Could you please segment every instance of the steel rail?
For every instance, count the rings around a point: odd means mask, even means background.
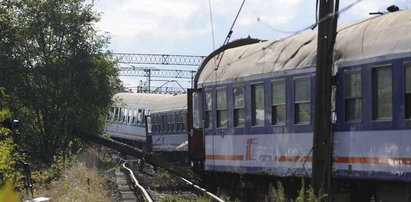
[[[140,190],[143,194],[145,198],[146,198],[148,202],[153,202],[153,200],[146,190],[139,184],[132,170],[128,168],[125,164],[127,163],[125,161],[122,166],[124,167],[122,168],[124,168],[130,172],[130,175],[134,183]]]
[[[188,184],[199,190],[208,195],[217,201],[222,202],[226,202],[215,195],[210,192],[209,192],[205,189],[200,187],[200,186],[197,185],[182,177],[179,178],[181,179]]]

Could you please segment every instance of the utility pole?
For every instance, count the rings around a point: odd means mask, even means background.
[[[338,12],[339,0],[320,0],[319,11],[319,19],[318,36],[316,69],[315,110],[314,118],[313,151],[312,174],[312,184],[315,192],[318,196],[327,195],[322,201],[332,201],[332,147],[333,141],[331,117],[331,104],[333,51],[336,35],[336,28],[338,15],[334,15]]]

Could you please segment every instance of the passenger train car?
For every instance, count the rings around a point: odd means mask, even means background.
[[[168,160],[172,159],[176,161],[185,161],[186,159],[188,148],[188,139],[186,119],[187,113],[187,94],[183,94],[179,95],[175,95],[158,101],[151,112],[149,121],[151,126],[152,146],[152,152],[162,152]]]
[[[265,175],[282,177],[295,176],[310,176],[313,144],[313,118],[315,95],[315,76],[317,37],[317,32],[308,32],[273,41],[261,41],[246,39],[235,41],[215,51],[205,59],[196,76],[193,115],[193,132],[189,136],[199,136],[198,141],[203,141],[203,158],[194,159],[202,162],[206,171]],[[357,190],[372,189],[373,193],[378,192],[380,199],[384,197],[384,191],[388,186],[386,182],[411,182],[411,10],[406,10],[388,14],[339,26],[333,55],[334,61],[335,84],[333,88],[333,177],[347,183],[352,179],[368,182]],[[398,197],[410,197],[411,186],[396,185],[389,193],[399,193]]]
[[[118,93],[113,98],[114,105],[107,117],[106,124],[106,132],[111,138],[118,139],[122,141],[157,153],[161,153],[167,160],[180,162],[187,161],[188,139],[186,119],[187,113],[187,95],[183,94],[179,95],[161,94],[133,93]]]
[[[145,116],[150,114],[150,112],[156,103],[160,100],[165,99],[173,95],[159,94],[131,93],[117,93],[113,98],[114,105],[112,107],[110,112],[107,117],[105,131],[113,138],[131,141],[137,143],[141,147],[146,141],[146,133]]]

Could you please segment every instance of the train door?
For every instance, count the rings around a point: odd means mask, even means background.
[[[146,148],[145,148],[147,152],[152,152],[152,146],[153,148],[152,139],[152,122],[151,115],[148,115],[144,117],[145,121],[146,125],[145,123],[146,139]]]
[[[188,140],[189,157],[192,165],[195,170],[203,168],[204,158],[205,158],[204,141],[203,123],[202,108],[202,102],[201,95],[202,89],[188,89],[187,104],[187,118]]]

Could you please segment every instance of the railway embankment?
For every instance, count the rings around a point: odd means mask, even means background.
[[[115,172],[118,165],[117,159],[112,159],[107,148],[99,146],[95,146],[75,156],[72,162],[68,162],[64,163],[65,168],[61,169],[60,173],[56,174],[53,179],[47,179],[47,175],[49,175],[50,170],[45,170],[41,172],[33,173],[33,198],[30,193],[21,195],[21,198],[28,199],[42,197],[50,198],[50,201],[108,201],[122,201],[122,197],[118,189]]]

